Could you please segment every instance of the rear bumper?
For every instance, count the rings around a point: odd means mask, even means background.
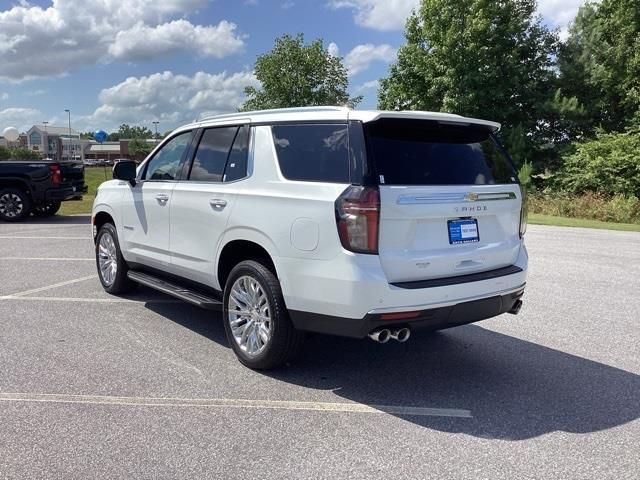
[[[490,318],[510,311],[524,294],[524,284],[515,291],[490,297],[448,305],[425,309],[418,311],[416,316],[410,319],[390,320],[384,318],[385,313],[376,311],[369,313],[360,319],[352,319],[299,311],[290,311],[291,318],[296,328],[319,333],[358,338],[363,338],[372,331],[381,328],[391,328],[408,327],[414,330],[438,330],[471,323]]]
[[[83,193],[87,193],[88,189],[87,185],[81,184],[83,185],[78,185],[70,186],[59,188],[55,188],[47,190],[45,194],[45,201],[64,201],[68,200],[81,199]]]

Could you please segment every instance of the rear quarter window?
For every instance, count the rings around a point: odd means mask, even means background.
[[[509,159],[493,137],[489,129],[481,126],[448,124],[432,121],[401,119],[382,119],[365,125],[365,134],[367,138],[367,156],[374,164],[380,183],[396,185],[477,185],[518,183],[517,175]]]
[[[273,138],[281,171],[284,177],[291,180],[338,183],[349,183],[348,129],[346,124],[295,124],[291,125],[272,125]]]

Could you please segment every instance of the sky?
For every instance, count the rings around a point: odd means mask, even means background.
[[[114,130],[123,123],[153,127],[152,122],[159,121],[159,131],[164,132],[205,115],[234,111],[243,101],[243,87],[259,85],[252,71],[257,56],[270,50],[275,38],[283,34],[303,33],[307,42],[320,37],[331,54],[341,56],[349,73],[350,94],[365,96],[359,108],[376,108],[377,80],[386,75],[403,41],[403,23],[420,0],[54,0],[0,0],[0,132],[9,125],[25,131],[32,125],[48,121],[50,125],[66,126],[69,120],[65,109],[71,110],[71,126],[79,131]],[[538,10],[545,23],[563,36],[583,0],[538,0]]]

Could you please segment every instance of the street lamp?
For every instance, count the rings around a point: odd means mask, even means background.
[[[69,145],[68,156],[68,160],[71,160],[71,128],[70,113],[70,109],[65,109],[65,113],[66,111],[68,113],[68,117],[69,135]]]
[[[48,157],[48,142],[47,127],[48,121],[43,121],[44,130],[45,136],[44,134],[45,141],[43,142],[44,144],[44,152],[46,156],[47,159]]]
[[[154,121],[152,122],[155,126],[155,138],[157,144],[158,142],[158,127],[159,121]]]

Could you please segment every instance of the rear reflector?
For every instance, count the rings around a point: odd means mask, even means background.
[[[401,320],[415,318],[419,316],[420,312],[418,311],[411,312],[403,312],[383,314],[381,316],[381,320]]]

